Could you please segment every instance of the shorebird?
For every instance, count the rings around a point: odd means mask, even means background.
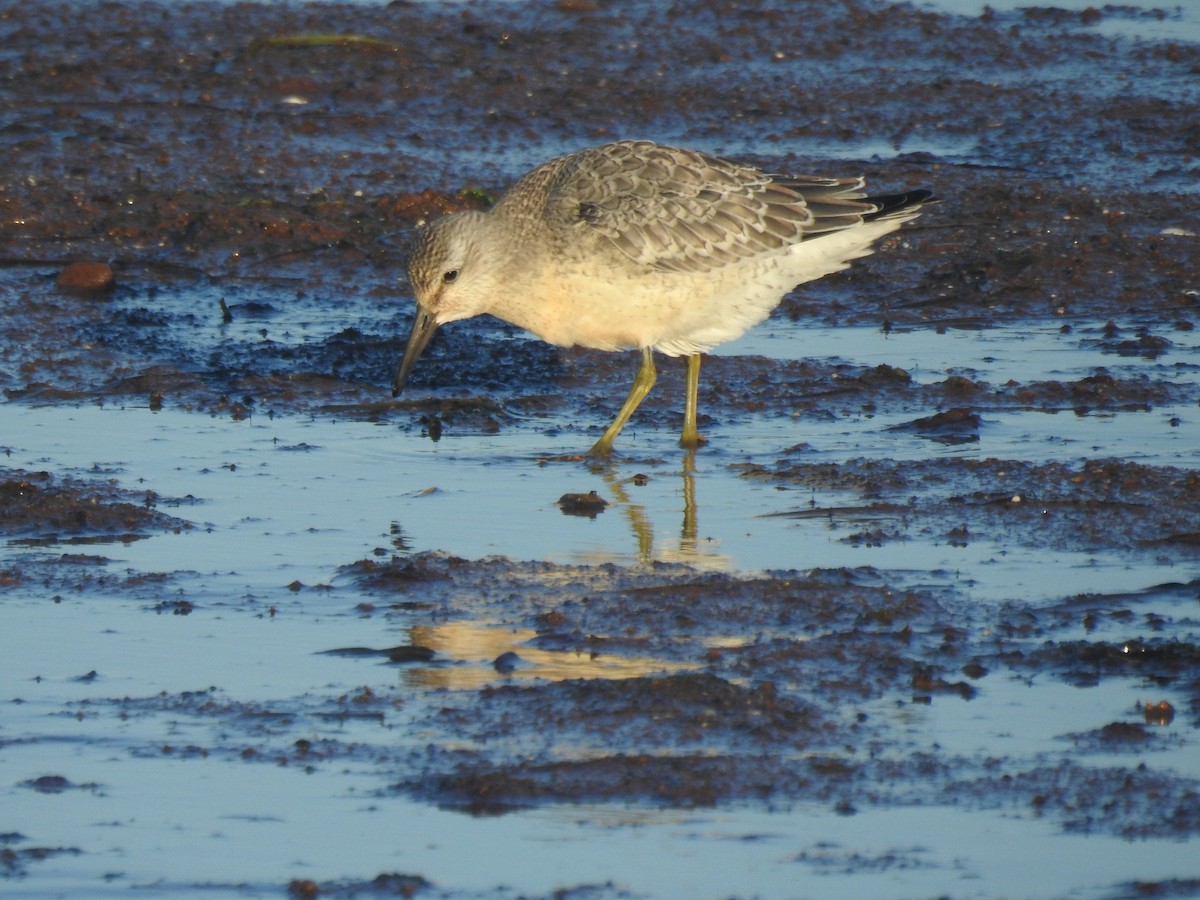
[[[618,141],[553,159],[528,172],[489,212],[469,211],[445,216],[420,228],[413,240],[406,270],[417,303],[414,321],[392,388],[397,396],[437,326],[487,313],[522,328],[552,344],[605,350],[640,349],[641,365],[628,396],[612,423],[588,453],[608,457],[616,438],[657,380],[653,352],[687,357],[687,390],[681,446],[695,448],[705,442],[696,429],[700,354],[741,334],[765,318],[793,287],[847,267],[849,261],[870,254],[875,241],[917,216],[932,194],[925,189],[869,198],[863,177],[837,178],[771,175],[753,167],[699,152],[642,141]]]

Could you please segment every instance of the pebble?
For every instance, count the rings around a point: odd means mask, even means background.
[[[97,262],[77,262],[68,266],[60,272],[55,285],[62,291],[83,295],[92,295],[112,290],[115,286],[115,276],[111,267],[106,264]]]

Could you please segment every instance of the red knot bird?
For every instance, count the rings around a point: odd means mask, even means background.
[[[437,326],[487,313],[520,327],[552,344],[605,350],[640,349],[643,358],[631,391],[613,422],[590,450],[592,456],[609,456],[615,439],[656,381],[653,351],[687,358],[687,389],[681,445],[692,449],[705,442],[696,429],[700,354],[739,336],[766,317],[793,287],[847,267],[851,260],[871,254],[873,243],[913,218],[932,195],[925,189],[871,198],[864,193],[864,179],[776,175],[707,154],[643,141],[619,141],[552,159],[529,172],[488,212],[468,211],[445,216],[422,227],[413,238],[407,273],[416,299],[415,320],[392,387],[397,396]]]

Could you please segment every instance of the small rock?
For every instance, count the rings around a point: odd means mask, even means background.
[[[892,426],[887,430],[895,432],[914,432],[923,437],[948,445],[952,445],[979,441],[980,417],[969,408],[957,407],[908,422]]]
[[[964,665],[961,670],[968,678],[977,680],[987,675],[989,670],[976,660],[974,660]]]
[[[561,496],[557,502],[557,504],[565,515],[570,515],[594,518],[607,507],[608,503],[594,491],[587,493],[568,493]]]
[[[425,662],[433,659],[435,655],[434,649],[419,645],[401,645],[385,649],[390,661],[396,663]]]
[[[59,775],[45,775],[22,783],[40,793],[61,793],[73,786],[71,782],[63,776]]]
[[[106,264],[94,262],[80,262],[69,265],[61,271],[55,285],[62,291],[83,295],[92,295],[112,290],[115,286],[115,276],[112,269]]]
[[[508,674],[515,670],[522,662],[521,658],[516,652],[508,651],[499,655],[493,662],[493,667],[499,672],[503,674]]]
[[[1166,701],[1161,701],[1156,704],[1148,702],[1144,704],[1143,711],[1144,717],[1147,724],[1163,726],[1171,724],[1175,715],[1175,710],[1172,704]]]

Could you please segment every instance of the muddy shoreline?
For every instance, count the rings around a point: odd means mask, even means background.
[[[0,9],[0,304],[0,448],[0,585],[8,611],[107,610],[115,634],[164,618],[196,635],[263,622],[325,618],[378,628],[368,647],[328,641],[312,651],[358,687],[319,681],[278,698],[235,683],[177,689],[106,680],[86,644],[14,660],[9,700],[37,704],[53,727],[29,719],[0,730],[0,758],[10,799],[121,795],[89,776],[10,761],[69,721],[135,729],[115,747],[99,736],[77,738],[83,753],[123,759],[361,778],[372,808],[400,801],[487,819],[555,807],[802,812],[848,817],[941,807],[1114,842],[1174,842],[1178,862],[1165,871],[1131,870],[1096,887],[1082,864],[1061,860],[1059,882],[1096,896],[1190,896],[1200,880],[1187,848],[1200,831],[1200,776],[1177,766],[1200,729],[1200,456],[1184,451],[1162,464],[1156,442],[1192,435],[1200,394],[1194,331],[1199,320],[1200,44],[1103,35],[1097,24],[1172,17],[1172,10],[1037,8],[964,17],[881,3],[806,4],[800,29],[788,4],[707,0],[669,4],[561,1],[524,4],[261,5],[196,3],[16,4]],[[609,470],[547,460],[564,435],[584,450],[607,422],[634,372],[631,356],[548,347],[497,321],[443,328],[399,401],[387,391],[412,310],[401,262],[406,235],[429,216],[490,203],[528,167],[556,154],[617,137],[648,137],[734,156],[773,170],[865,175],[879,189],[934,188],[941,202],[850,270],[789,295],[764,329],[793,335],[855,329],[889,335],[979,334],[986,358],[938,372],[805,352],[712,356],[701,379],[701,429],[727,437],[687,460],[673,444],[682,408],[682,369],[669,363],[637,418],[638,442]],[[175,564],[140,570],[118,562],[122,548],[221,533],[204,493],[237,464],[197,465],[196,486],[175,494],[123,464],[66,465],[16,423],[18,410],[64,416],[90,407],[230,423],[311,422],[325,428],[386,428],[398,449],[381,474],[418,463],[406,448],[443,441],[528,440],[494,462],[499,479],[566,465],[580,494],[600,488],[646,551],[626,565],[459,555],[458,548],[410,542],[399,525],[367,556],[344,555],[318,584],[272,569],[273,582],[227,596],[183,549]],[[990,548],[960,571],[909,566],[835,565],[801,554],[792,569],[705,571],[697,554],[655,555],[639,526],[638,485],[680,480],[683,549],[704,540],[694,509],[714,471],[741,491],[773,490],[790,501],[755,514],[824,533],[841,548]],[[922,714],[966,716],[1019,686],[1079,691],[1067,705],[1086,720],[1031,748],[947,740],[910,724]],[[523,888],[450,884],[409,855],[407,871],[305,872],[292,861],[263,864],[246,890],[268,895],[518,896]],[[1170,580],[980,602],[973,591],[981,570],[1024,552],[1178,574]],[[0,822],[0,884],[18,891],[54,877],[77,897],[106,889],[82,874],[100,844],[11,816]],[[1140,416],[1142,434],[1102,457],[1029,438],[1012,457],[968,455],[1033,414],[1086,431]],[[861,874],[934,870],[911,894],[979,895],[914,850],[867,859],[848,849],[839,893],[852,893]],[[1052,335],[1102,366],[1041,365],[998,377],[994,360],[1021,331]],[[816,432],[841,422],[927,448],[921,453],[823,453]],[[607,884],[565,871],[558,896],[654,896],[615,858]],[[155,870],[168,890],[239,891],[218,869],[204,880],[150,859],[115,884],[143,884]],[[1139,701],[1115,709],[1091,698],[1112,685],[1136,685]],[[31,701],[60,653],[70,686]],[[492,652],[459,642],[475,632],[521,634]],[[757,422],[792,437],[736,443]],[[298,460],[324,451],[317,440],[280,447]],[[304,496],[263,498],[264,520]],[[738,896],[772,896],[772,886],[748,877]],[[1020,881],[985,883],[993,895],[1024,893]],[[1013,700],[1011,731],[1021,735],[1029,711]],[[819,868],[816,846],[788,858]]]

